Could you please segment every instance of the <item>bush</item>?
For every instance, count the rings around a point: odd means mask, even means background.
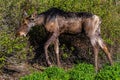
[[[37,72],[31,74],[27,76],[21,78],[20,80],[69,80],[69,75],[67,74],[66,73],[63,69],[56,67],[50,67],[46,69],[43,73]]]
[[[5,64],[7,64],[5,62],[9,63],[8,64],[12,63],[13,64],[18,63],[24,61],[26,61],[27,57],[28,59],[27,55],[28,53],[31,54],[32,48],[33,47],[28,47],[28,43],[27,45],[28,41],[27,43],[27,38],[19,37],[21,38],[16,38],[13,33],[9,34],[6,32],[1,31],[0,34],[1,35],[0,40],[0,67],[1,67]],[[29,56],[29,59],[34,56],[31,56],[33,55]],[[14,59],[10,58],[13,57],[14,57]]]
[[[105,65],[96,75],[94,68],[91,64],[82,63],[80,64],[79,64],[75,66],[71,69],[67,71],[64,70],[60,68],[56,67],[50,67],[48,68],[44,71],[40,73],[41,72],[36,72],[21,78],[20,80],[120,80],[120,63],[115,63],[115,65],[111,66]]]
[[[112,66],[106,66],[102,69],[100,71],[97,75],[95,79],[96,80],[120,80],[120,63],[116,63]]]
[[[24,61],[28,60],[27,59],[27,58],[29,59],[34,56],[31,54],[32,48],[31,46],[28,46],[28,38],[18,37],[20,38],[16,37],[15,38],[16,29],[19,26],[22,15],[21,14],[21,10],[22,12],[21,6],[24,2],[24,0],[18,1],[20,0],[14,0],[10,1],[4,0],[0,0],[0,7],[1,5],[0,10],[0,68],[4,66],[6,64],[12,64],[10,63],[14,64]],[[29,58],[27,56],[28,54],[29,53],[31,56],[29,56]],[[28,49],[29,47],[29,51]],[[11,58],[12,57],[14,58]]]
[[[47,74],[47,75],[49,79],[50,80],[69,80],[69,75],[67,74],[66,73],[63,69],[56,67],[49,67],[51,68],[47,68],[43,73],[43,74]]]
[[[48,80],[48,79],[47,75],[39,72],[34,72],[36,73],[33,73],[28,76],[28,75],[24,77],[21,77],[20,80]]]
[[[70,80],[93,80],[95,76],[95,71],[93,65],[88,64],[84,63],[80,63],[82,64],[77,65],[72,69],[68,72],[70,76]]]

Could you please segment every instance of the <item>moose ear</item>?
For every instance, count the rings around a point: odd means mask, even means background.
[[[31,18],[34,18],[32,19],[36,18],[37,14],[37,11],[36,11],[31,15]]]
[[[26,11],[23,12],[23,17],[28,17],[28,15]]]

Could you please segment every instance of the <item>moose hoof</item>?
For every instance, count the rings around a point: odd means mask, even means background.
[[[48,63],[48,66],[51,67],[52,67],[52,65],[49,61]]]

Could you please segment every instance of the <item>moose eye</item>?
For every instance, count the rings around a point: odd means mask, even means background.
[[[30,21],[34,21],[34,19],[30,19]]]

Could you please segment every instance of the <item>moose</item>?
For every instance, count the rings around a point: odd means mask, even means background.
[[[19,29],[17,31],[17,35],[20,36],[26,36],[27,34],[33,26],[39,25],[43,25],[45,27],[46,31],[50,32],[52,34],[51,36],[44,45],[44,49],[47,63],[50,67],[52,65],[49,59],[48,50],[48,48],[50,44],[54,44],[54,49],[56,54],[57,64],[60,68],[61,65],[59,57],[59,39],[60,34],[65,33],[76,34],[80,33],[84,31],[85,34],[89,39],[93,48],[93,49],[95,60],[94,65],[95,63],[95,67],[96,73],[98,70],[98,59],[99,45],[101,48],[105,53],[111,65],[113,64],[113,63],[110,52],[109,51],[106,45],[100,35],[101,34],[100,27],[101,21],[100,17],[94,14],[86,12],[66,12],[63,10],[56,8],[51,8],[46,11],[39,14],[36,13],[38,12],[34,12],[32,15],[28,16],[27,15],[26,11],[25,13],[26,17],[23,20],[21,24]]]

